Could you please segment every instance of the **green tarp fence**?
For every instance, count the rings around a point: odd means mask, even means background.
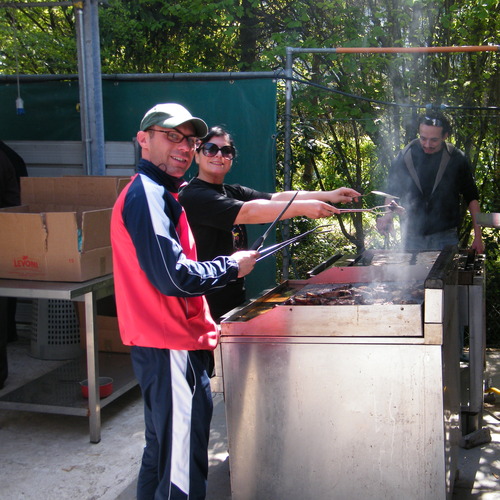
[[[124,81],[102,80],[105,141],[130,141],[135,137],[141,118],[148,109],[159,102],[177,102],[187,107],[193,115],[203,118],[209,126],[223,125],[233,134],[238,152],[231,171],[226,178],[227,182],[238,183],[264,191],[275,191],[276,83],[273,79],[254,79],[229,81]],[[21,83],[21,96],[24,101],[25,114],[17,116],[15,104],[18,92],[17,85],[12,83],[0,83],[0,139],[6,141],[81,141],[79,103],[79,88],[77,80]],[[274,285],[275,263],[273,257],[258,263],[256,271],[247,279],[250,297],[257,295],[260,291]],[[266,226],[249,226],[249,237],[252,241],[264,230]],[[194,163],[186,177],[190,178],[197,172]]]

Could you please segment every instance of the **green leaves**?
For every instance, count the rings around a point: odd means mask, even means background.
[[[285,67],[286,47],[308,48],[453,46],[498,44],[500,31],[499,0],[367,0],[275,0],[271,2],[256,0],[175,0],[110,0],[107,8],[99,10],[102,73],[143,73],[269,71]],[[472,108],[500,105],[500,74],[498,52],[477,53],[381,54],[302,53],[294,57],[293,76],[307,83],[294,82],[292,114],[293,183],[298,188],[304,185],[316,188],[322,183],[329,188],[348,185],[365,190],[382,186],[390,162],[396,151],[415,136],[414,119],[427,103],[445,103],[458,126],[453,140],[470,154],[481,186],[481,202],[490,210],[500,211],[498,198],[492,195],[494,184],[487,179],[499,179],[500,125],[496,112]],[[73,8],[0,9],[0,70],[5,74],[15,74],[17,53],[20,72],[34,74],[64,74],[77,72],[75,23]],[[354,218],[352,226],[345,228],[343,237],[367,246],[380,243],[363,221]],[[278,126],[282,128],[277,145],[279,166],[283,163],[284,81],[278,81]],[[12,25],[17,26],[18,37],[14,36]]]

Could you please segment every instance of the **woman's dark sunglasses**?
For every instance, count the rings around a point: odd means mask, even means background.
[[[198,153],[201,150],[205,156],[210,157],[215,157],[220,150],[223,158],[230,160],[234,159],[236,152],[233,146],[227,146],[218,147],[216,144],[208,142],[199,146],[197,149]]]

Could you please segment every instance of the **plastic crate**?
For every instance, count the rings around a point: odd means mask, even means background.
[[[33,314],[31,344],[31,355],[36,358],[48,360],[58,360],[73,359],[78,357],[83,353],[80,342],[80,331],[78,318],[75,307],[72,301],[51,299],[41,299],[33,301]]]

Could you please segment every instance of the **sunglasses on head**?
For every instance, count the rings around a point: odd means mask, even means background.
[[[209,157],[215,157],[218,153],[220,151],[223,158],[230,160],[234,159],[236,152],[234,147],[228,145],[220,147],[213,143],[208,142],[201,145],[197,148],[197,152],[202,151],[203,155]]]
[[[440,119],[436,118],[427,117],[427,115],[424,119],[423,124],[431,126],[439,127],[443,127],[444,125],[443,123]]]

